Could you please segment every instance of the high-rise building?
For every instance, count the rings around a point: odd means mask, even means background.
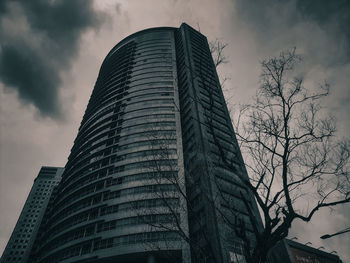
[[[65,168],[43,166],[35,180],[15,227],[4,251],[0,261],[1,263],[10,262],[18,262],[25,263],[27,262],[41,222],[53,190],[60,180],[64,169]]]
[[[227,221],[235,222],[238,218],[247,224],[247,232],[251,231],[246,209],[241,198],[243,192],[259,222],[260,218],[254,199],[239,180],[240,175],[247,177],[242,160],[206,37],[184,23],[180,28],[163,27],[144,30],[131,35],[120,42],[109,52],[102,65],[93,91],[57,191],[46,217],[32,257],[34,262],[162,262],[166,260],[170,262],[234,262],[242,257],[241,241]],[[235,164],[237,169],[227,169],[220,159],[218,144],[231,161]]]

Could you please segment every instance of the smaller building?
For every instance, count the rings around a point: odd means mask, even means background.
[[[268,258],[268,263],[281,263],[279,262],[288,263],[340,263],[342,262],[338,256],[306,245],[288,239],[284,239],[277,244],[271,251]]]
[[[0,260],[1,263],[10,262],[27,262],[41,222],[50,198],[52,192],[54,188],[60,181],[64,168],[43,166],[40,171],[34,182],[15,227]]]

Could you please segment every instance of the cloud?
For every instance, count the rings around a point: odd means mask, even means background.
[[[61,80],[60,74],[70,68],[72,62],[78,54],[80,37],[88,28],[98,28],[104,20],[103,14],[94,10],[92,1],[79,0],[67,1],[60,0],[52,1],[41,0],[21,1],[13,1],[5,0],[0,3],[0,37],[1,41],[0,52],[0,80],[7,90],[16,90],[21,101],[28,104],[33,104],[43,116],[48,116],[56,118],[62,116],[62,109],[59,97]]]
[[[240,0],[234,0],[235,9],[231,19],[233,24],[247,35],[251,36],[256,54],[259,60],[278,55],[279,52],[297,46],[297,52],[303,56],[303,63],[299,65],[298,72],[305,76],[304,84],[306,88],[312,89],[325,81],[329,82],[331,86],[331,93],[325,103],[338,120],[342,120],[338,125],[339,136],[345,136],[350,128],[350,120],[344,118],[350,110],[350,97],[348,85],[348,74],[343,74],[350,68],[350,30],[348,26],[350,22],[350,1],[314,1],[290,0],[286,1],[266,0],[257,2]]]
[[[252,1],[236,0],[235,2],[237,19],[243,24],[247,25],[247,29],[251,30],[257,39],[261,50],[280,50],[289,46],[296,46],[308,54],[312,54],[318,63],[330,66],[349,63],[350,59],[350,30],[348,26],[350,22],[350,1],[328,1],[324,0],[320,1],[310,0],[312,1],[294,0],[285,1],[269,0],[261,1],[257,3]]]
[[[325,0],[310,0],[308,1],[298,0],[296,6],[299,12],[305,19],[309,19],[314,21],[322,27],[325,31],[333,36],[335,36],[338,43],[345,46],[347,50],[347,60],[349,60],[350,54],[350,26],[349,28],[350,20],[350,2],[346,0],[331,1]]]

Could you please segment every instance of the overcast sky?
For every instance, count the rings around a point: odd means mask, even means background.
[[[337,117],[339,136],[350,136],[350,90],[349,86],[350,64],[350,0],[329,1],[325,0],[267,0],[261,1],[239,0],[151,0],[100,1],[74,0],[61,1],[33,0],[28,1],[0,0],[0,7],[0,184],[0,254],[4,249],[35,178],[42,166],[64,166],[98,74],[99,68],[105,56],[114,45],[129,34],[150,27],[168,26],[179,27],[183,21],[199,30],[211,40],[218,38],[229,45],[225,50],[230,62],[221,69],[221,74],[230,78],[225,87],[225,94],[229,102],[229,109],[241,102],[249,102],[259,84],[260,64],[261,60],[278,54],[282,50],[297,46],[297,52],[304,57],[302,69],[310,89],[326,80],[331,84],[331,94],[325,103],[331,114]],[[335,232],[350,226],[350,205],[345,205],[332,211],[326,210],[319,212],[309,224],[296,222],[291,230],[290,237],[297,237],[299,242],[305,243],[310,241],[315,248],[322,246],[328,251],[336,250],[345,262],[350,262],[350,233],[322,241],[319,237],[324,234]]]

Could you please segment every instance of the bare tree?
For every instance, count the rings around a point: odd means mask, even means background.
[[[162,208],[152,211],[148,209],[147,213],[160,214],[168,214],[168,221],[144,221],[155,230],[168,231],[172,231],[178,234],[181,241],[185,243],[190,247],[192,262],[222,262],[221,253],[213,244],[213,238],[206,229],[205,217],[203,213],[198,211],[197,207],[193,198],[188,192],[201,191],[197,194],[211,207],[212,212],[221,214],[220,207],[215,205],[218,198],[224,198],[228,208],[232,207],[231,211],[232,215],[228,216],[222,213],[225,218],[222,223],[232,223],[231,228],[235,230],[238,224],[237,212],[227,198],[219,192],[218,194],[212,195],[208,185],[202,183],[206,180],[212,180],[209,178],[202,180],[204,175],[192,171],[185,166],[178,166],[170,161],[168,165],[164,165],[164,160],[170,160],[179,159],[178,155],[175,156],[170,142],[178,139],[175,134],[165,139],[161,131],[155,127],[149,131],[149,142],[152,150],[148,160],[152,162],[151,169],[157,184],[166,184],[174,187],[174,192],[160,191],[154,193],[158,199],[162,201]],[[208,81],[205,72],[206,62],[201,60],[200,61],[196,71],[189,67],[187,68],[194,79],[202,80],[204,89],[211,95],[211,87],[217,85],[217,82],[212,83],[213,79]],[[227,62],[227,58],[224,55],[224,50],[227,45],[217,40],[210,43],[210,49],[212,53],[215,68]],[[192,226],[195,225],[197,230],[196,235],[190,234],[187,223],[185,223],[188,219],[181,218],[181,215],[189,216]],[[201,98],[194,94],[187,96],[192,104],[202,104]],[[192,149],[199,155],[204,154],[199,151],[197,145]],[[237,263],[241,260],[238,254],[232,255]],[[197,119],[193,120],[209,128],[211,126],[207,123],[202,123]],[[169,202],[174,197],[179,199],[179,203]],[[180,105],[175,104],[175,110],[180,112]],[[143,212],[139,213],[139,218],[145,218]],[[206,175],[211,178],[211,173]],[[172,198],[168,196],[172,194]],[[229,235],[228,239],[232,239]]]
[[[237,172],[237,166],[242,174],[247,170],[249,177],[239,176],[241,182],[250,194],[240,190],[238,192],[248,214],[249,222],[242,220],[236,212],[229,198],[224,195],[220,182],[214,181],[218,190],[218,196],[211,196],[203,193],[204,198],[208,198],[208,203],[215,204],[215,198],[221,198],[227,205],[232,215],[223,212],[221,206],[214,207],[224,221],[242,241],[241,250],[245,259],[236,256],[235,262],[261,263],[266,262],[269,250],[288,235],[292,222],[297,219],[307,222],[322,208],[350,202],[349,175],[350,144],[349,139],[339,140],[336,136],[336,127],[334,118],[328,116],[321,103],[329,93],[329,86],[326,82],[314,91],[306,89],[302,78],[293,74],[301,58],[293,50],[283,52],[277,57],[262,61],[261,84],[254,103],[244,106],[239,112],[235,124],[237,138],[246,161],[245,164],[239,150],[236,155],[227,152],[226,146],[221,143],[215,130],[215,115],[209,113],[214,111],[214,99],[210,100],[210,107],[206,109],[207,123],[200,123],[210,129],[219,153],[221,164],[229,170]],[[193,212],[193,220],[201,227],[201,217],[195,210],[186,190],[198,183],[196,176],[185,170],[186,177],[178,177],[178,167],[171,164],[165,169],[173,171],[168,177],[159,177],[176,187],[176,194],[182,201],[178,207],[166,201],[170,199],[166,192],[158,193],[166,208],[166,213],[171,215],[172,220],[165,222],[147,222],[153,227],[177,232],[183,241],[189,244],[197,262],[219,262],[215,255],[215,249],[210,246],[204,247],[196,239],[189,235],[188,229],[179,216],[183,208],[189,213]],[[154,160],[154,173],[162,175],[164,167],[157,165],[157,160],[170,159],[170,149],[165,142],[152,156]],[[212,98],[213,83],[209,83],[200,68],[197,73],[191,72],[193,77],[201,79],[205,89]],[[251,194],[256,199],[263,221],[263,226],[257,218],[250,199]],[[218,66],[227,60],[222,57],[224,45],[217,45],[220,49],[218,60],[214,54],[214,64]],[[202,237],[210,245],[210,237],[203,230]],[[190,97],[193,103],[202,103],[200,97]]]
[[[227,57],[225,53],[225,49],[227,48],[228,44],[224,42],[217,38],[216,39],[209,42],[209,46],[210,52],[212,56],[215,68],[217,69],[221,66],[228,63],[229,62],[229,58]],[[225,84],[229,78],[229,77],[221,75],[220,78],[220,85],[222,89],[224,88]]]
[[[209,42],[210,53],[212,54],[213,59],[215,68],[216,68],[222,64],[224,64],[228,63],[228,59],[226,55],[224,54],[225,48],[226,48],[228,44],[223,42],[218,39],[216,39],[214,40]]]
[[[200,189],[198,182],[192,175],[190,171],[185,171],[183,167],[179,167],[175,160],[179,161],[181,157],[174,148],[173,142],[178,140],[176,134],[164,134],[164,132],[155,127],[148,131],[149,150],[150,155],[146,158],[152,164],[147,168],[152,174],[152,178],[157,185],[166,185],[170,187],[164,191],[154,191],[154,196],[159,202],[158,206],[153,208],[149,207],[145,210],[141,210],[137,207],[134,208],[141,221],[150,227],[154,231],[169,231],[176,233],[178,241],[186,244],[191,251],[191,255],[192,263],[199,262],[203,263],[210,262],[220,263],[215,255],[218,254],[210,244],[210,237],[205,231],[201,232],[199,238],[195,238],[190,235],[188,227],[188,220],[187,216],[191,215],[192,221],[196,222],[197,226],[202,227],[204,223],[201,215],[195,212],[196,209],[190,201],[187,191],[190,187]],[[174,253],[171,253],[163,255],[171,262],[180,262],[180,259],[174,257]],[[166,245],[163,241],[162,247],[167,247],[171,251],[175,245],[170,242]],[[155,220],[151,220],[146,216],[153,214],[163,218],[159,220],[154,217]],[[152,249],[158,249],[156,242],[152,244],[146,244]],[[205,247],[200,243],[200,239],[204,239],[209,246]]]
[[[246,159],[246,165],[250,180],[246,180],[242,176],[242,181],[254,195],[257,202],[263,218],[263,229],[254,228],[256,243],[251,243],[245,231],[237,231],[246,245],[245,254],[247,262],[266,262],[268,251],[279,241],[287,236],[293,221],[297,219],[307,222],[322,208],[350,202],[349,173],[350,144],[349,139],[338,140],[336,136],[336,127],[334,118],[327,115],[326,111],[322,106],[322,99],[328,96],[330,87],[327,83],[320,85],[316,91],[307,90],[304,86],[303,78],[293,75],[297,65],[301,62],[301,58],[293,49],[282,53],[277,57],[262,61],[261,84],[254,103],[243,107],[240,111],[236,123],[236,131],[242,152]],[[217,143],[220,149],[222,160],[228,168],[233,169],[232,161],[225,153],[221,144]],[[256,225],[255,221],[243,194],[241,195],[249,212],[251,224]]]

